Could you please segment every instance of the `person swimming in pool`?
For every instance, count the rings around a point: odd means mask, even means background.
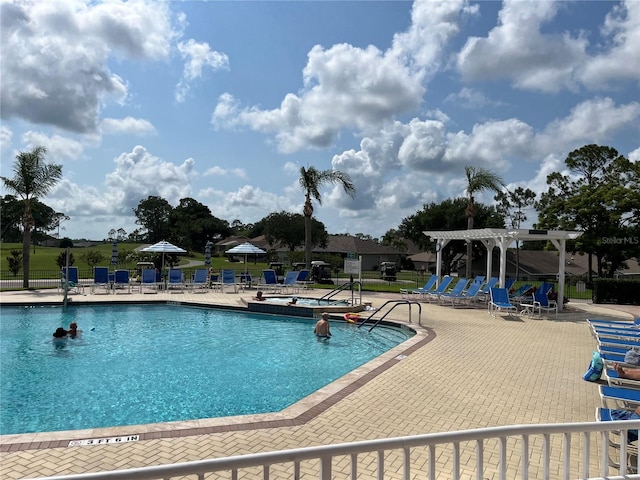
[[[257,301],[263,301],[267,298],[263,296],[263,292],[262,291],[258,291],[253,299]]]
[[[297,303],[297,299],[298,301],[297,297],[293,297],[291,301],[287,303],[287,307],[288,306],[296,305]]]
[[[329,316],[328,312],[324,312],[319,320],[316,324],[314,331],[315,335],[320,339],[327,339],[332,336],[330,331]]]

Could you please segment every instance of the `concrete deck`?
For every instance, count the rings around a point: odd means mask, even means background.
[[[15,479],[166,464],[252,453],[345,442],[512,424],[593,421],[595,409],[600,403],[596,385],[581,380],[596,345],[584,320],[591,317],[630,320],[640,315],[640,307],[597,306],[585,303],[571,303],[557,317],[529,318],[490,317],[485,308],[463,309],[423,303],[422,327],[417,337],[289,408],[272,414],[120,428],[38,434],[0,436],[0,478]],[[175,301],[238,306],[256,291],[234,293],[182,293],[91,295],[70,295],[72,303],[107,301]],[[61,302],[61,296],[53,290],[4,292],[0,295],[1,304]],[[140,441],[127,443],[68,447],[69,440],[140,434]],[[380,306],[388,299],[400,299],[399,295],[365,293],[364,300]],[[403,306],[393,311],[391,318],[406,322],[409,307]],[[308,290],[309,296],[319,296],[327,291]],[[497,478],[491,468],[485,472],[485,478]],[[360,466],[361,474],[368,475],[367,466]],[[340,466],[335,466],[336,478],[340,478]],[[443,464],[449,460],[444,453]],[[343,466],[348,472],[348,461]]]

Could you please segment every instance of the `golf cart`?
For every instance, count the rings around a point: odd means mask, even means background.
[[[273,269],[275,272],[276,277],[278,283],[282,283],[284,280],[285,275],[284,270],[284,264],[281,262],[270,262],[269,265],[269,269]]]
[[[380,273],[381,279],[389,281],[396,281],[397,276],[396,267],[397,269],[395,262],[382,262],[380,266]]]
[[[335,283],[331,280],[332,269],[331,264],[323,261],[311,261],[311,280],[317,283],[322,284],[331,284]]]

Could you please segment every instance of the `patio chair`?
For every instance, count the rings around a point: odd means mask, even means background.
[[[426,292],[426,293],[422,298],[428,301],[432,298],[437,298],[440,294],[445,292],[453,280],[453,277],[448,276],[444,276],[440,282],[435,290]]]
[[[556,300],[550,300],[547,295],[543,290],[539,289],[533,293],[534,306],[538,309],[540,315],[543,311],[548,312],[555,312],[555,316],[557,317],[558,310],[558,306]]]
[[[280,292],[282,287],[278,282],[275,270],[271,269],[265,269],[262,273],[263,280],[257,285],[257,288],[263,290],[270,290],[274,292]]]
[[[238,285],[236,282],[235,274],[235,270],[231,269],[223,269],[221,273],[221,291],[228,287],[232,287],[236,294],[238,290]]]
[[[490,300],[488,304],[488,310],[489,314],[495,317],[496,315],[496,311],[501,312],[505,310],[510,317],[512,309],[517,315],[518,310],[516,306],[512,304],[509,298],[508,292],[506,288],[497,288],[495,287],[490,289]]]
[[[183,278],[183,273],[181,269],[170,269],[167,284],[167,290],[173,289],[178,289],[182,292],[184,291],[185,285]]]
[[[117,294],[118,289],[124,292],[125,290],[129,293],[131,293],[131,286],[129,274],[129,270],[120,269],[122,270],[116,270],[114,273],[113,294]]]
[[[305,290],[308,288],[309,280],[309,273],[310,273],[308,269],[303,269],[298,272],[297,280],[296,278],[296,283],[299,287],[301,289]]]
[[[209,287],[208,282],[209,281],[208,274],[208,269],[197,269],[194,274],[193,280],[190,286],[194,292],[198,291],[202,293],[206,293]]]
[[[61,282],[58,291],[63,292],[66,286],[68,293],[84,293],[84,287],[79,281],[78,267],[69,267],[68,274],[66,267],[63,267],[61,271]]]
[[[104,289],[107,294],[111,292],[111,283],[109,280],[109,271],[108,267],[96,266],[94,269],[94,277],[93,282],[91,286],[91,292],[92,294],[96,292],[96,289]]]
[[[289,271],[285,276],[285,278],[282,284],[282,288],[286,291],[291,293],[295,293],[299,291],[299,287],[297,283],[297,280],[299,272],[295,271]]]
[[[212,290],[221,290],[220,274],[211,274],[209,278],[210,282],[210,286]]]
[[[143,269],[139,290],[140,293],[144,293],[144,288],[151,289],[153,293],[158,293],[161,283],[157,281],[157,278],[155,269]]]

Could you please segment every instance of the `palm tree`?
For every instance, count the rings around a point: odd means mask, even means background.
[[[486,169],[469,166],[465,166],[465,172],[467,180],[466,190],[469,199],[465,213],[467,218],[467,230],[473,229],[476,210],[474,199],[475,194],[485,190],[491,190],[498,193],[504,185],[503,179],[498,175]],[[471,278],[472,272],[472,243],[469,239],[467,246],[466,278]]]
[[[356,190],[348,174],[335,170],[329,170],[319,171],[313,167],[306,168],[301,166],[300,173],[299,183],[305,194],[306,198],[303,211],[305,222],[305,261],[307,270],[311,268],[311,253],[312,249],[311,226],[311,221],[314,211],[311,199],[314,198],[321,206],[322,202],[319,190],[325,183],[340,183],[347,194],[352,198],[355,196]]]
[[[22,218],[23,234],[23,288],[29,288],[29,267],[31,235],[34,224],[31,208],[33,201],[46,195],[62,176],[62,166],[55,164],[44,164],[44,157],[46,150],[44,146],[39,146],[28,152],[20,152],[16,157],[16,162],[14,166],[14,177],[10,179],[5,177],[1,177],[5,187],[23,200],[24,204],[24,213]]]

